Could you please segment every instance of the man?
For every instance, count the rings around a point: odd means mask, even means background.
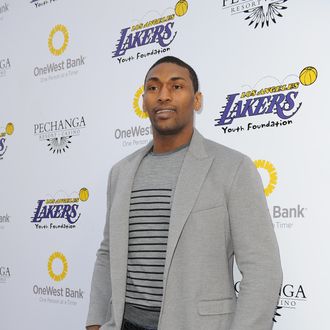
[[[198,89],[198,81],[195,71],[187,64],[177,58],[169,56],[157,61],[146,74],[142,109],[148,113],[153,128],[153,142],[114,165],[109,178],[108,191],[108,205],[104,237],[97,255],[93,277],[87,326],[89,330],[151,329],[168,330],[267,330],[272,328],[272,321],[278,298],[282,277],[278,248],[259,175],[253,163],[245,155],[203,138],[193,126],[194,112],[201,108],[201,94]],[[233,281],[233,262],[234,256],[242,276],[239,295],[236,299]]]

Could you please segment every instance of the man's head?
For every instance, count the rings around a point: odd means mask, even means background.
[[[163,63],[172,63],[187,69],[189,72],[190,78],[192,82],[195,94],[199,89],[199,83],[197,75],[195,71],[191,66],[180,59],[176,57],[172,56],[166,56],[162,58],[161,58],[152,65],[149,69],[146,75],[144,83],[146,82],[146,79],[150,71],[156,66]]]
[[[159,60],[151,66],[145,78],[143,101],[143,108],[148,114],[154,130],[154,134],[163,135],[188,135],[192,133],[193,125],[194,110],[199,110],[201,106],[201,94],[198,90],[198,79],[194,70],[187,64],[176,57],[168,56]]]

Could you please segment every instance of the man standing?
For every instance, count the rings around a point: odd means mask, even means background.
[[[108,204],[104,238],[98,251],[93,276],[87,325],[88,330],[152,329],[167,330],[268,330],[272,328],[272,320],[278,299],[282,276],[278,248],[260,177],[253,163],[245,155],[203,138],[194,127],[194,112],[201,108],[201,94],[198,89],[198,80],[195,72],[189,65],[177,58],[169,56],[157,61],[146,74],[142,106],[149,116],[153,131],[153,142],[125,158],[113,167],[108,182]],[[242,276],[239,295],[236,299],[233,280],[233,266],[234,256]]]

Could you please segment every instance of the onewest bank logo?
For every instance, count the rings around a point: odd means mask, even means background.
[[[137,20],[137,24],[121,29],[119,38],[117,42],[115,50],[112,53],[112,57],[117,59],[119,64],[147,57],[153,55],[161,54],[169,51],[171,47],[167,47],[173,42],[177,34],[175,30],[175,24],[176,16],[181,16],[185,15],[188,9],[188,2],[185,0],[181,0],[176,3],[175,7],[166,14],[164,14],[168,9],[165,10],[163,14],[159,14],[159,16],[146,21]],[[145,46],[150,44],[155,44],[159,46],[159,48],[155,48],[150,51],[144,53],[138,52],[134,55],[130,54],[128,57],[124,57],[129,50]],[[144,17],[148,16],[148,12]]]
[[[227,102],[223,107],[219,117],[215,119],[215,126],[219,126],[224,134],[233,132],[250,131],[272,127],[276,127],[289,125],[293,123],[292,118],[300,110],[302,103],[299,99],[299,95],[301,91],[301,85],[308,86],[314,83],[317,78],[317,70],[313,67],[306,67],[301,72],[298,78],[290,83],[279,84],[271,86],[263,86],[260,88],[252,88],[248,90],[240,91],[233,93],[227,95]],[[244,117],[254,121],[244,122],[244,126],[240,123]],[[261,122],[257,122],[257,118],[268,119],[267,121]]]
[[[78,197],[65,197],[59,198],[41,199],[37,201],[37,205],[33,214],[31,222],[34,224],[36,229],[71,229],[76,228],[76,224],[79,219],[81,215],[80,210],[80,202],[84,202],[88,200],[89,196],[89,192],[87,188],[81,188],[79,192]]]

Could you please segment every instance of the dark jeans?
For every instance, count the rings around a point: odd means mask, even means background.
[[[124,319],[123,322],[121,329],[122,330],[157,330],[157,328],[149,327],[143,327],[136,325],[135,325],[132,323]]]

